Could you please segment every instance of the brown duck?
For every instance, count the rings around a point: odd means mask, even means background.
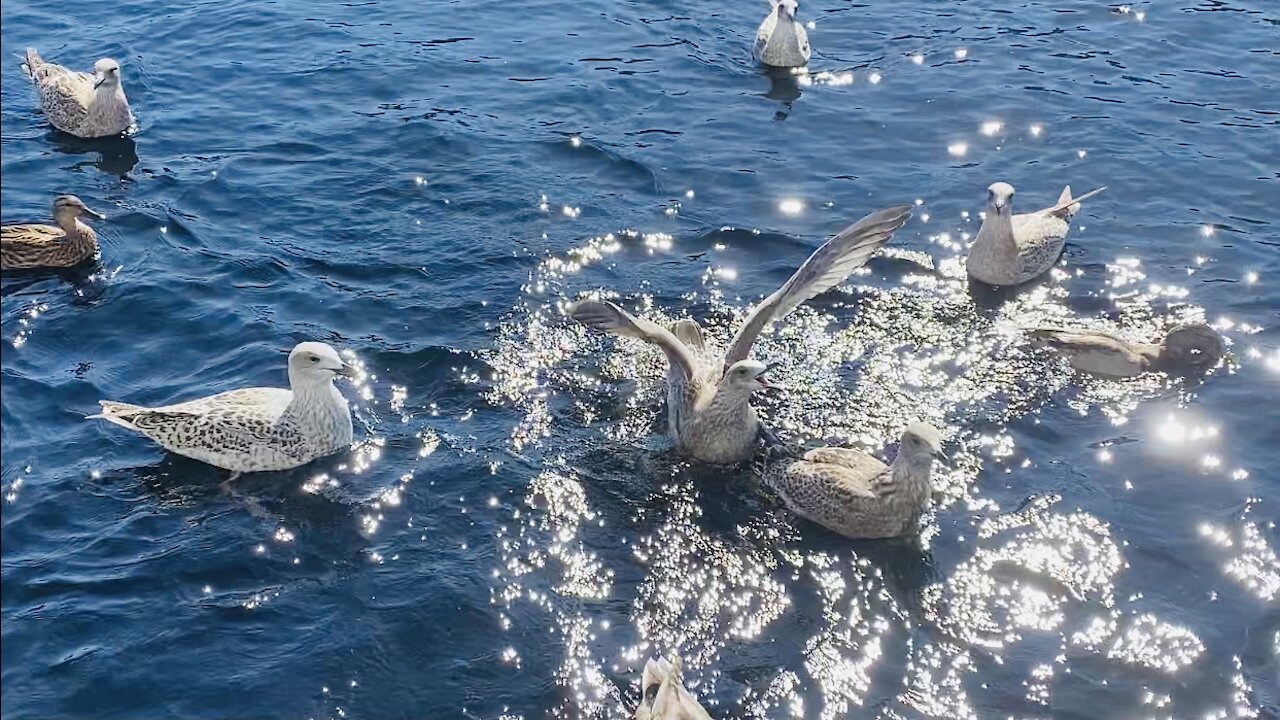
[[[1149,371],[1203,371],[1213,367],[1226,352],[1225,344],[1214,329],[1202,322],[1176,326],[1162,340],[1155,343],[1132,342],[1101,331],[1088,329],[1032,328],[1027,330],[1033,345],[1053,351],[1065,357],[1073,368],[1079,372],[1110,377],[1134,377]]]
[[[77,197],[72,195],[60,195],[53,202],[53,216],[55,225],[39,224],[17,224],[0,226],[0,269],[9,270],[40,268],[69,268],[95,256],[98,251],[97,236],[93,229],[79,219],[83,216],[104,220],[105,216],[90,209]]]

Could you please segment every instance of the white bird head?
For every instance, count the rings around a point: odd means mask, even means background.
[[[767,373],[771,369],[771,365],[752,360],[743,360],[732,364],[725,374],[723,383],[734,389],[750,393],[767,389],[786,389],[782,385],[771,382],[767,377]]]
[[[780,13],[794,20],[798,9],[798,4],[797,0],[770,0],[774,8]]]
[[[926,422],[912,422],[904,431],[902,436],[899,454],[914,460],[928,461],[935,456],[943,459],[940,433],[934,426]]]
[[[119,64],[116,60],[109,58],[102,58],[95,63],[94,68],[94,89],[119,87],[120,82],[120,68]]]
[[[988,205],[997,212],[1007,214],[1012,212],[1012,199],[1016,190],[1010,184],[1003,182],[996,182],[989,186],[988,191]]]
[[[101,220],[105,220],[105,216],[90,209],[77,197],[73,195],[59,195],[53,203],[53,215],[57,220],[74,219],[84,215]]]
[[[327,344],[318,342],[302,342],[295,346],[289,356],[288,367],[291,384],[301,381],[306,382],[329,382],[337,376],[354,377],[356,373],[354,368],[344,362],[335,350]]]

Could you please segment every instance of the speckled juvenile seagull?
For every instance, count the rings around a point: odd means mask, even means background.
[[[78,219],[85,216],[103,220],[104,216],[90,209],[74,195],[60,195],[53,202],[53,215],[56,226],[43,224],[13,224],[0,227],[0,269],[7,270],[39,268],[63,268],[72,267],[95,256],[98,252],[97,236],[93,229]]]
[[[41,108],[52,125],[59,130],[83,138],[93,138],[118,135],[132,129],[134,119],[121,84],[120,66],[114,59],[104,58],[97,61],[92,74],[73,71],[60,65],[45,61],[34,49],[28,47],[23,68],[33,81],[38,91]]]
[[[302,342],[293,349],[288,358],[289,389],[259,387],[239,389],[168,406],[152,408],[101,400],[102,413],[90,418],[101,418],[149,437],[169,451],[238,473],[291,469],[350,447],[353,435],[349,406],[332,382],[336,375],[351,377],[354,372],[329,345],[317,342]]]
[[[710,716],[697,700],[684,686],[680,677],[681,664],[678,658],[672,661],[663,658],[647,660],[642,677],[642,697],[634,715],[635,720],[711,720]]]
[[[768,66],[782,68],[798,68],[806,66],[811,56],[810,44],[803,24],[796,19],[798,4],[796,0],[770,0],[771,10],[758,28],[753,53],[757,62]]]
[[[1064,356],[1075,370],[1092,374],[1116,377],[1133,377],[1149,371],[1204,370],[1215,364],[1225,352],[1223,341],[1216,331],[1201,322],[1174,327],[1159,344],[1131,342],[1101,331],[1084,329],[1033,328],[1026,331],[1036,346],[1051,350]]]
[[[1070,228],[1069,220],[1080,208],[1080,202],[1105,190],[1105,186],[1073,199],[1069,185],[1064,188],[1056,205],[1036,212],[1013,215],[1012,210],[1013,186],[998,181],[988,188],[988,199],[984,221],[969,252],[967,267],[969,276],[983,283],[999,286],[1015,285],[1030,281],[1050,269],[1061,254]]]
[[[930,424],[913,423],[904,431],[897,456],[890,466],[860,451],[836,447],[825,447],[808,450],[801,459],[771,461],[763,480],[778,493],[789,508],[798,515],[852,539],[874,539],[910,535],[916,531],[918,519],[929,502],[932,490],[931,477],[933,459],[941,450],[939,431]]]
[[[595,330],[641,339],[659,346],[670,364],[667,372],[668,428],[678,450],[705,463],[731,464],[749,460],[756,448],[761,425],[749,401],[754,392],[770,387],[765,364],[748,359],[754,342],[767,325],[786,316],[799,305],[844,281],[853,271],[864,264],[910,217],[910,205],[890,207],[870,214],[835,235],[812,254],[780,289],[758,304],[747,317],[722,358],[707,348],[700,325],[691,320],[681,320],[671,331],[649,320],[637,318],[609,301],[583,300],[569,307],[570,316]]]

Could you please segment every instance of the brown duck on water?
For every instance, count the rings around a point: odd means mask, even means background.
[[[38,224],[20,224],[0,226],[0,269],[7,270],[38,268],[67,268],[75,266],[97,254],[98,246],[96,232],[79,219],[83,216],[104,220],[105,216],[90,209],[77,197],[72,195],[60,195],[53,202],[53,215],[56,225]]]

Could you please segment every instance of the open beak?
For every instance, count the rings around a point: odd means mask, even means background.
[[[339,369],[335,370],[336,375],[352,379],[356,378],[358,376],[358,372],[354,367],[349,364],[344,362]]]
[[[788,390],[787,386],[779,383],[773,383],[768,378],[768,374],[780,364],[778,363],[771,363],[765,366],[765,370],[755,377],[755,381],[764,389],[780,390],[783,391]]]

